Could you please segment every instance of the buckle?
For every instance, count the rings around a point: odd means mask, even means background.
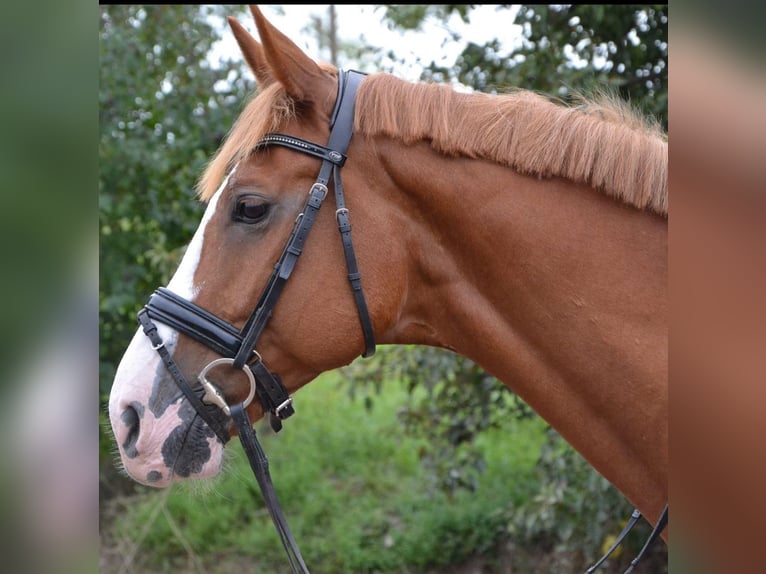
[[[326,185],[318,182],[315,182],[310,189],[309,194],[313,196],[316,190],[322,193],[320,201],[324,201],[328,193],[328,189]]]
[[[348,208],[343,208],[337,209],[335,213],[336,219],[339,223],[339,219],[341,215],[345,215],[347,218],[349,214],[349,212]]]
[[[286,400],[278,406],[276,408],[274,411],[275,416],[276,416],[281,419],[283,419],[282,414],[281,416],[281,411],[288,407],[292,404],[292,398],[290,397],[289,396],[287,400]]]

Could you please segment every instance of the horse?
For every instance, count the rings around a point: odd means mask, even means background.
[[[138,318],[141,324],[118,366],[109,401],[110,420],[125,471],[139,483],[164,488],[177,480],[213,477],[221,471],[225,443],[241,426],[268,416],[277,430],[294,411],[292,396],[319,375],[373,353],[376,345],[416,344],[445,348],[472,360],[520,396],[653,524],[658,522],[668,501],[668,236],[667,139],[662,130],[613,98],[567,107],[521,87],[502,94],[464,93],[440,83],[409,82],[385,73],[346,72],[313,60],[251,5],[260,42],[233,17],[228,22],[259,87],[199,179],[198,195],[208,206],[171,282],[154,294]]]

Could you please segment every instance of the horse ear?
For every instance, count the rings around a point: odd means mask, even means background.
[[[228,17],[227,19],[237,42],[245,59],[255,76],[259,88],[263,89],[275,81],[265,55],[263,48],[259,42],[255,40],[237,20],[232,17]]]
[[[262,44],[263,52],[273,77],[283,85],[290,96],[297,101],[305,101],[310,94],[322,84],[323,75],[319,66],[285,35],[272,25],[268,21],[257,6],[249,5],[256,24]]]

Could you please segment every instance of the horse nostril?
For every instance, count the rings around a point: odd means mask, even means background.
[[[131,405],[126,408],[121,415],[120,419],[127,429],[128,432],[122,445],[125,455],[130,458],[134,458],[138,453],[136,446],[139,437],[141,412],[144,410],[138,405]]]

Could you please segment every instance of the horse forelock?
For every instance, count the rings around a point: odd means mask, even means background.
[[[214,195],[224,178],[236,164],[248,157],[257,143],[268,133],[280,131],[287,122],[296,116],[296,103],[287,93],[284,87],[278,81],[259,90],[246,106],[228,133],[224,142],[206,168],[198,182],[197,187],[198,196],[203,201],[207,201]],[[320,68],[331,75],[337,76],[337,68],[329,64],[321,63]]]
[[[227,135],[224,142],[206,168],[197,185],[198,196],[203,202],[211,199],[226,176],[234,166],[248,156],[258,142],[265,134],[280,130],[284,123],[295,116],[295,103],[287,95],[281,84],[275,82],[257,93],[246,106]]]
[[[576,106],[562,106],[532,91],[519,89],[499,95],[457,92],[446,84],[412,83],[382,73],[369,76],[361,85],[358,94],[355,130],[367,135],[386,135],[408,144],[423,140],[429,140],[433,148],[444,154],[486,159],[511,167],[521,173],[544,177],[557,176],[588,185],[641,209],[647,208],[666,217],[668,208],[667,169],[667,139],[660,126],[641,117],[626,103],[604,93],[589,99],[582,97]]]

